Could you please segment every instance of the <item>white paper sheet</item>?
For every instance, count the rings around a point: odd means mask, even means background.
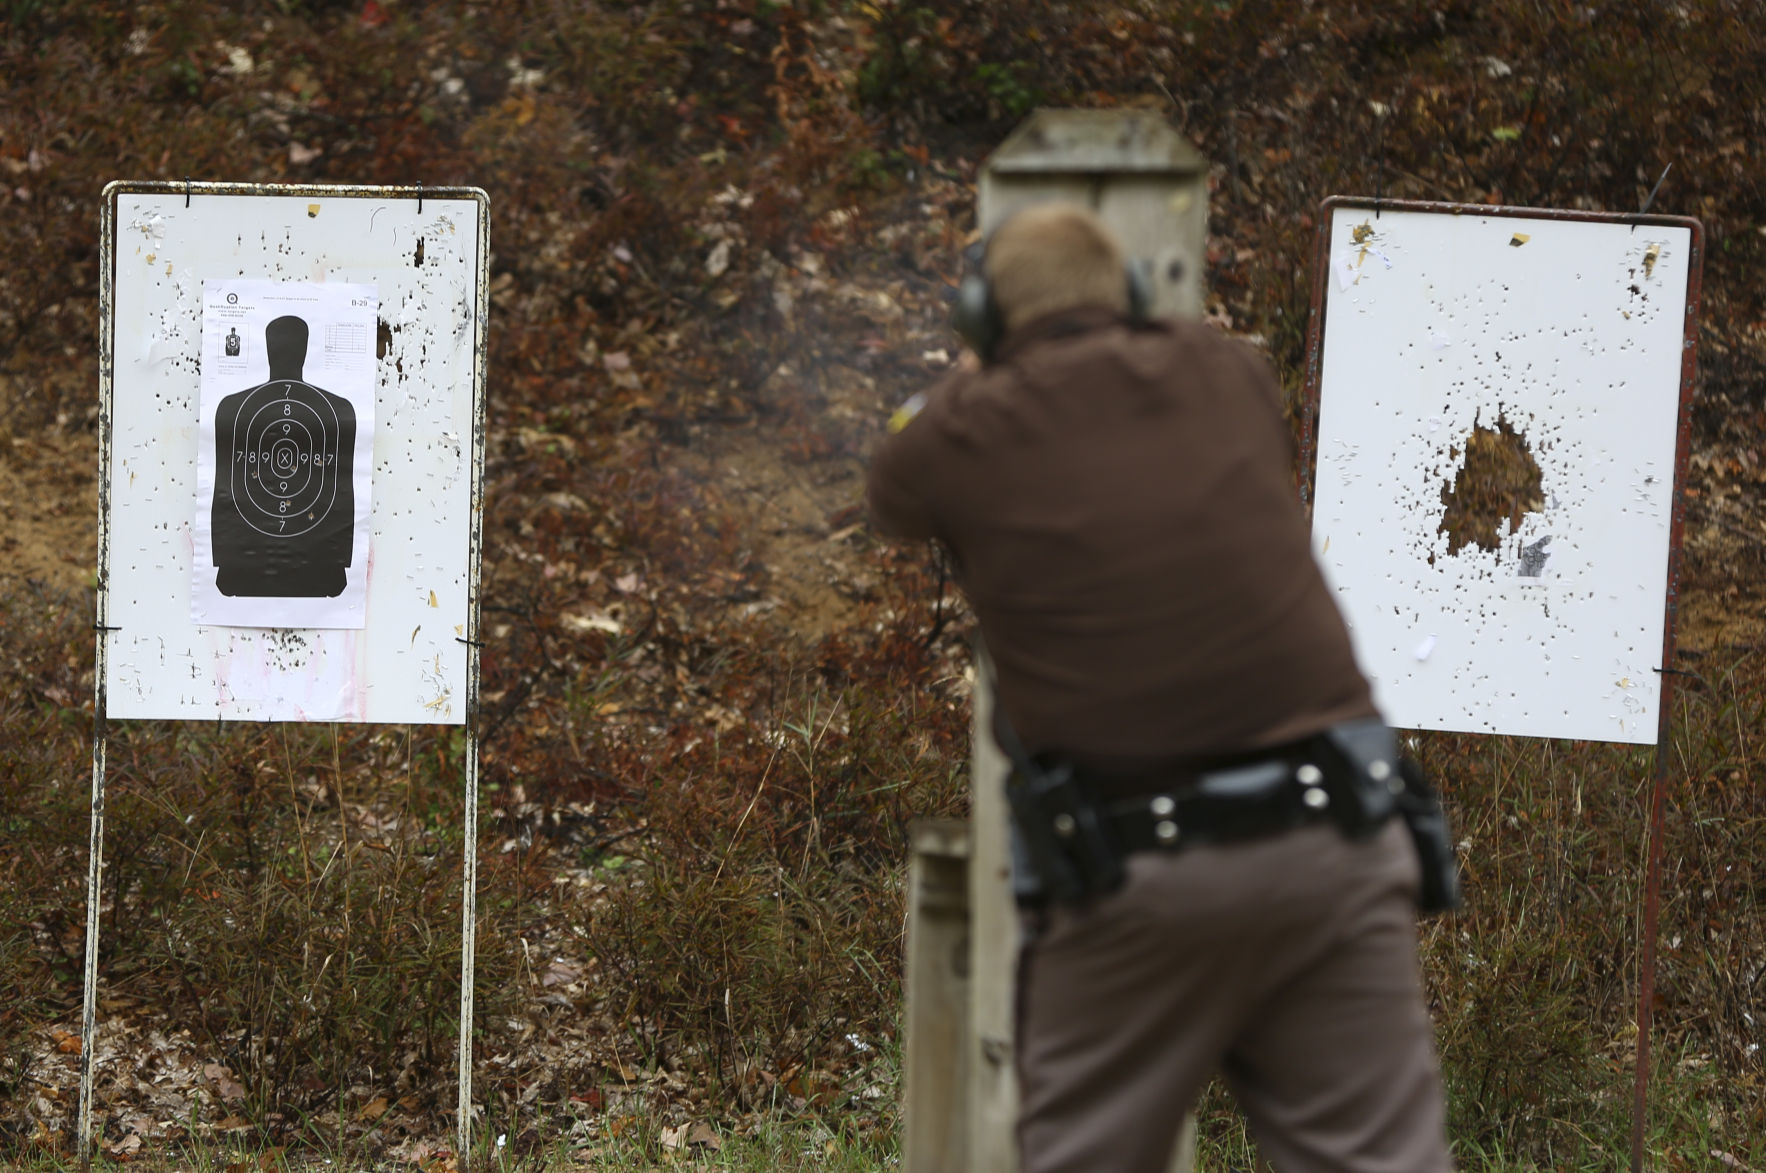
[[[245,628],[364,628],[371,502],[378,297],[375,285],[231,279],[204,281],[197,494],[194,520],[192,619],[199,624]]]

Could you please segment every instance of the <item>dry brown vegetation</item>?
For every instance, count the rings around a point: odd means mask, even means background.
[[[858,509],[861,461],[888,409],[952,360],[945,304],[973,223],[973,180],[984,153],[1034,104],[1136,105],[1161,110],[1212,159],[1209,311],[1222,328],[1257,336],[1297,393],[1316,202],[1332,192],[1632,211],[1672,161],[1656,210],[1702,216],[1708,233],[1667,844],[1655,1144],[1665,1168],[1766,1164],[1766,950],[1760,741],[1766,708],[1759,445],[1766,428],[1766,27],[1752,2],[1134,0],[1120,3],[699,0],[624,5],[308,0],[222,4],[0,1],[0,492],[9,504],[0,584],[0,1155],[66,1151],[74,1102],[90,729],[98,191],[113,177],[475,184],[491,193],[493,322],[486,522],[480,1096],[512,1159],[659,1118],[676,1125],[818,1111],[879,1135],[892,1128],[905,820],[964,804],[966,616],[933,556],[874,542]],[[206,1134],[328,1145],[434,1165],[448,1131],[458,920],[460,740],[453,730],[139,725],[113,730],[100,1093],[106,1152],[143,1158]],[[1648,756],[1594,746],[1432,736],[1419,739],[1465,830],[1470,908],[1428,930],[1427,953],[1461,1150],[1557,1167],[1610,1166],[1625,1146]],[[1212,1136],[1234,1127],[1211,1101]]]

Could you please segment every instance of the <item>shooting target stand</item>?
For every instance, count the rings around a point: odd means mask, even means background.
[[[93,758],[77,1145],[81,1166],[90,1166],[108,721],[112,719],[229,720],[463,725],[465,735],[457,1149],[462,1168],[470,1161],[478,806],[479,608],[487,347],[488,197],[480,189],[184,182],[112,182],[103,193],[100,275],[100,461]]]
[[[1703,251],[1702,224],[1690,218],[1332,197],[1318,211],[1299,472],[1302,499],[1311,503],[1314,552],[1350,627],[1357,657],[1393,727],[1655,745],[1640,937],[1632,1170],[1642,1168],[1681,546]],[[1474,477],[1473,465],[1512,472],[1513,497],[1495,518]],[[1305,484],[1316,454],[1315,494]]]

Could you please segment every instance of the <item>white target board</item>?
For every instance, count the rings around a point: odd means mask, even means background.
[[[479,191],[124,182],[105,190],[104,401],[101,464],[100,613],[103,693],[109,717],[460,724],[466,719],[475,614],[485,341],[486,197]]]
[[[1357,657],[1389,722],[1398,727],[1646,743],[1657,737],[1679,475],[1684,461],[1682,392],[1690,383],[1700,238],[1697,222],[1413,206],[1371,208],[1332,201],[1327,206],[1313,526],[1314,550],[1351,630]]]

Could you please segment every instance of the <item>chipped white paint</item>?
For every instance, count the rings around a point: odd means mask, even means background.
[[[468,437],[474,435],[482,201],[471,198],[410,198],[302,194],[218,194],[199,190],[188,208],[183,192],[118,192],[114,273],[108,572],[106,685],[111,718],[303,719],[303,714],[339,712],[352,721],[461,724],[465,719],[469,654],[455,634],[467,629],[471,594],[472,470]],[[190,620],[191,520],[196,508],[197,424],[202,281],[242,276],[297,281],[361,282],[379,287],[382,355],[377,364],[374,482],[365,627],[362,631],[241,629],[198,626]]]
[[[1325,312],[1313,545],[1352,630],[1356,652],[1389,721],[1401,727],[1651,743],[1656,739],[1684,324],[1692,241],[1685,227],[1400,211],[1332,210],[1330,262],[1334,276]],[[1474,427],[1494,428],[1499,417],[1522,437],[1542,475],[1540,506],[1503,530],[1499,549],[1448,548],[1442,491],[1452,486]]]

